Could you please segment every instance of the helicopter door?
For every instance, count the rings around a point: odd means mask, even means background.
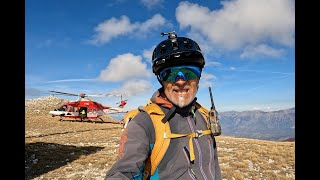
[[[83,118],[87,117],[87,107],[80,107],[80,108],[79,112],[82,119],[85,119]]]

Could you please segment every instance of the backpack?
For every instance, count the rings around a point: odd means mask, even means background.
[[[196,102],[195,105],[196,107],[203,116],[207,123],[207,129],[198,131],[194,133],[186,134],[175,134],[171,133],[170,128],[168,121],[167,120],[164,124],[163,119],[165,118],[165,114],[162,110],[157,104],[153,103],[149,100],[146,106],[141,106],[137,109],[133,109],[126,114],[123,119],[124,123],[124,128],[126,128],[129,121],[135,117],[140,111],[144,111],[149,114],[153,124],[155,131],[155,138],[156,140],[152,148],[150,155],[146,161],[143,175],[143,179],[146,179],[151,176],[155,173],[157,167],[161,161],[165,154],[169,146],[171,138],[176,138],[180,137],[189,136],[190,138],[189,142],[190,156],[190,160],[193,161],[195,157],[194,154],[193,143],[192,139],[195,137],[197,138],[202,136],[211,134],[212,135],[212,131],[210,130],[210,126],[208,123],[209,111]],[[212,136],[213,139],[213,146],[215,150],[216,144],[214,136]]]

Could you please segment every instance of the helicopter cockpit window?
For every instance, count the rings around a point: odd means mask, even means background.
[[[66,111],[67,107],[64,105],[59,108],[57,109],[60,111]]]
[[[74,112],[74,107],[73,106],[69,106],[68,111],[70,112]]]

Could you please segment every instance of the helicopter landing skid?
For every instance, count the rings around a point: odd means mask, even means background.
[[[64,121],[63,118],[63,116],[59,116],[59,121]]]

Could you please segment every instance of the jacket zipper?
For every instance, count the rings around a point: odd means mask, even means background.
[[[207,178],[203,170],[202,165],[202,158],[201,149],[199,143],[197,139],[193,139],[195,143],[196,147],[197,151],[198,149],[199,157],[199,165],[200,171],[204,179],[205,180],[207,180]],[[194,128],[192,124],[190,116],[187,117],[187,118],[189,126],[190,127],[192,132],[195,132]]]
[[[188,173],[190,177],[194,180],[197,180],[197,178],[191,166],[192,166],[192,164],[190,160],[190,154],[188,149],[186,148],[188,147],[184,147],[183,150],[185,156],[188,163]]]
[[[212,139],[208,138],[209,146],[210,159],[209,166],[209,170],[210,174],[212,177],[213,180],[214,178],[214,177],[212,173],[212,166],[213,160],[212,162],[213,158],[213,151],[212,150],[213,146],[211,142],[211,140]]]
[[[191,167],[189,167],[189,170],[191,174],[189,175],[191,175],[193,179],[197,180],[197,179],[196,175]]]

